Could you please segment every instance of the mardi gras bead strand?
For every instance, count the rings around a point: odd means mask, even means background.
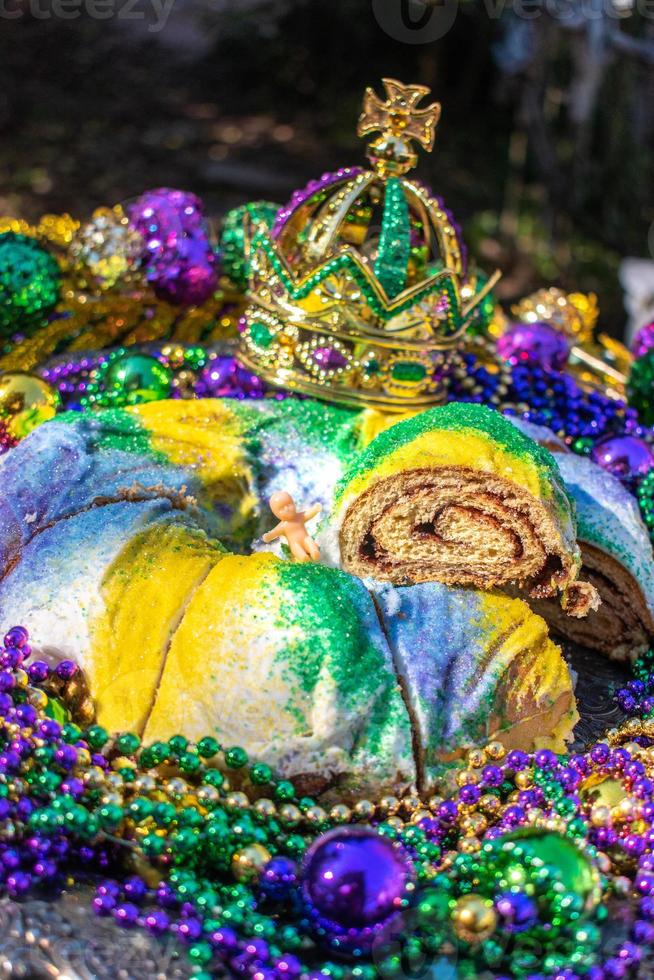
[[[529,945],[542,940],[550,977],[628,977],[654,932],[654,758],[654,722],[637,718],[586,753],[560,757],[549,751],[505,753],[499,742],[471,752],[451,796],[423,801],[416,797],[334,806],[329,812],[310,798],[298,798],[291,782],[276,780],[267,765],[250,764],[246,752],[236,747],[224,749],[210,736],[193,745],[180,735],[144,748],[136,735],[124,733],[113,738],[97,724],[83,730],[62,714],[66,693],[69,687],[84,689],[79,670],[69,661],[52,668],[31,658],[26,631],[19,626],[8,633],[0,660],[0,816],[6,828],[0,848],[0,878],[9,895],[23,895],[36,883],[55,882],[76,860],[93,861],[98,870],[127,856],[143,872],[100,884],[93,907],[124,925],[139,925],[154,933],[172,932],[184,943],[199,975],[214,961],[250,977],[367,977],[396,975],[402,966],[386,928],[397,918],[408,956],[418,962],[453,948],[470,976],[484,963],[523,977],[534,972]],[[580,864],[578,843],[591,853],[617,892],[631,891],[641,899],[631,935],[599,966],[589,940],[598,935],[585,906],[597,903],[597,873],[585,858]],[[344,935],[328,891],[311,887],[313,868],[333,859],[324,832],[331,829],[348,861],[332,864],[336,876],[356,866],[372,912],[354,937]],[[373,889],[366,850],[375,850],[374,868],[385,861],[390,908]],[[560,871],[544,872],[553,852],[578,871],[563,890],[556,884]],[[592,794],[607,781],[618,784],[622,797],[614,807],[598,802]],[[520,885],[507,895],[503,878],[508,853],[511,879]],[[631,861],[632,872],[616,873],[617,854]],[[344,964],[323,955],[331,949],[352,958]],[[229,787],[230,771],[248,793]],[[378,837],[388,840],[391,849],[378,852]],[[644,690],[654,689],[654,677],[647,675]],[[160,765],[178,774],[161,777]],[[512,935],[511,947],[501,945],[506,934]]]

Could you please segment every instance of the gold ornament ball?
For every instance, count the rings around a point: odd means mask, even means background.
[[[11,435],[18,439],[22,438],[39,425],[55,416],[60,400],[58,392],[42,379],[29,373],[13,372],[0,375],[0,416]]]
[[[457,772],[455,779],[457,786],[461,787],[468,784],[476,785],[479,781],[480,778],[478,773],[474,770],[464,770],[462,769]]]
[[[37,688],[29,689],[28,696],[28,702],[38,710],[45,709],[49,700],[45,692]]]
[[[487,829],[488,823],[485,817],[480,813],[471,813],[470,815],[464,816],[461,820],[461,828],[465,834],[472,836],[478,836]]]
[[[238,851],[233,855],[232,862],[232,871],[236,879],[240,882],[245,882],[250,881],[257,877],[262,869],[271,859],[271,854],[263,845],[255,843],[247,846]]]
[[[467,762],[469,767],[474,768],[482,768],[486,761],[486,755],[484,751],[478,748],[468,751]]]
[[[611,821],[611,808],[603,803],[596,803],[592,805],[590,812],[590,819],[593,826],[600,827],[608,826]]]
[[[409,795],[401,799],[401,806],[405,813],[409,815],[414,813],[418,809],[422,808],[422,800],[416,795]]]
[[[226,798],[225,804],[228,809],[235,810],[245,810],[248,808],[249,802],[245,793],[238,791],[231,792]]]
[[[470,943],[482,942],[493,934],[497,926],[498,919],[497,914],[490,900],[476,894],[468,894],[458,899],[452,914],[452,925],[457,936],[464,941]]]
[[[522,771],[515,774],[514,781],[517,787],[522,790],[530,789],[533,784],[533,775],[528,771]]]
[[[485,748],[486,753],[489,758],[493,760],[500,760],[505,756],[506,752],[504,745],[499,740],[495,740],[488,743]]]
[[[497,813],[501,807],[501,803],[498,797],[491,794],[484,794],[479,801],[479,809],[486,815],[493,815]]]

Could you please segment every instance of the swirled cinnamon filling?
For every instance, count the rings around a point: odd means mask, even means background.
[[[523,488],[501,477],[461,467],[434,469],[413,469],[388,477],[368,488],[347,510],[340,533],[341,556],[345,569],[363,577],[367,575],[399,584],[438,581],[453,585],[470,585],[485,589],[519,584],[537,599],[552,596],[572,584],[577,573],[577,556],[566,548],[552,509]],[[583,592],[582,605],[593,601],[595,591]]]

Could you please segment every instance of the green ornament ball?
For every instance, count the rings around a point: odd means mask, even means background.
[[[156,358],[149,355],[138,353],[127,353],[110,361],[102,380],[102,386],[107,393],[114,396],[114,404],[122,403],[128,405],[164,399],[170,395],[172,384],[172,371]]]
[[[654,348],[634,361],[628,379],[627,386],[628,404],[638,412],[640,422],[648,426],[654,425]]]
[[[219,245],[222,259],[222,268],[224,273],[238,289],[244,291],[247,285],[249,269],[245,251],[245,224],[248,220],[252,225],[263,223],[269,231],[272,227],[280,205],[265,201],[247,203],[228,212],[223,221],[222,231]]]
[[[503,879],[503,887],[521,886],[525,882],[538,882],[539,901],[547,904],[546,917],[550,916],[553,907],[558,904],[558,899],[563,891],[579,900],[584,912],[588,913],[596,908],[601,898],[600,876],[591,859],[571,840],[557,832],[530,828],[504,835],[484,846],[484,861],[495,877]]]
[[[6,232],[0,235],[0,336],[7,338],[17,332],[28,334],[37,329],[54,309],[58,301],[61,287],[61,272],[57,261],[34,238],[13,232]]]

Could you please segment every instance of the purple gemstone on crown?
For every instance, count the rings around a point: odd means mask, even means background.
[[[315,348],[311,356],[314,363],[323,370],[330,371],[342,369],[346,367],[348,362],[345,356],[336,348],[324,346]]]

